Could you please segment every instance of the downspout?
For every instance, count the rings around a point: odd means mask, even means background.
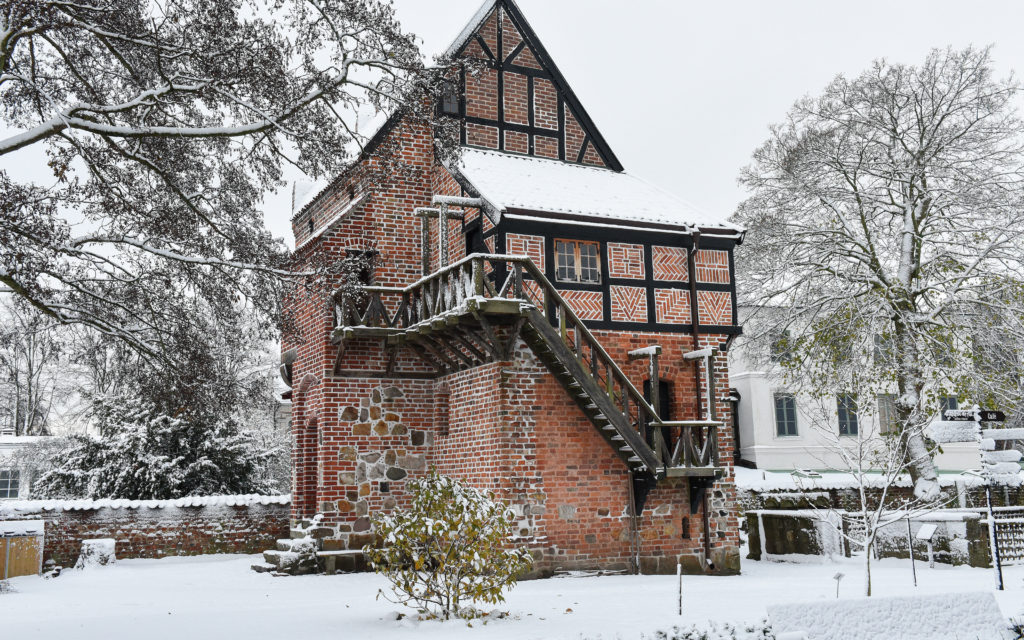
[[[629,509],[632,559],[633,569],[633,574],[640,575],[640,541],[636,508],[637,503],[635,494],[636,486],[634,473],[631,469],[628,474],[629,496]]]
[[[695,257],[700,247],[701,234],[699,230],[693,230],[693,247],[688,253],[687,260],[690,291],[690,309],[694,351],[699,350],[699,337],[700,333],[699,312],[697,297],[697,279]],[[701,512],[705,566],[711,567],[711,553],[709,503],[707,487],[705,487],[702,498]],[[695,361],[694,371],[697,402],[697,417],[703,414],[700,389],[700,365]],[[714,399],[709,396],[709,402],[713,404]],[[691,478],[687,482],[691,482],[695,479]]]

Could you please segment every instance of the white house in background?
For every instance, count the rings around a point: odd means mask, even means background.
[[[28,445],[39,441],[50,436],[15,436],[12,431],[0,431],[0,501],[14,499],[24,499],[28,497],[29,489],[29,470],[22,464],[18,462],[17,451]]]
[[[892,413],[893,395],[881,395],[871,398],[861,398],[845,395],[819,400],[796,394],[785,385],[779,369],[755,370],[747,364],[741,351],[734,349],[731,355],[729,379],[737,397],[736,412],[737,449],[741,463],[760,469],[789,471],[797,469],[827,470],[843,467],[840,457],[834,450],[835,437],[848,438],[851,445],[855,443],[858,432],[867,435],[877,434]],[[977,443],[944,444],[935,459],[938,470],[954,472],[981,468],[980,452]],[[946,398],[935,410],[937,419],[945,408],[956,409],[956,398]],[[857,411],[866,402],[874,404],[871,410]]]

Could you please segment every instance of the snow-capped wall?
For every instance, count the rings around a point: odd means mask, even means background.
[[[57,564],[68,566],[76,562],[83,539],[110,538],[116,540],[116,557],[121,558],[157,558],[167,556],[219,553],[257,553],[273,545],[277,538],[288,538],[289,526],[290,496],[241,495],[188,497],[175,500],[71,500],[7,501],[0,503],[0,521],[45,520],[44,559],[53,559]]]

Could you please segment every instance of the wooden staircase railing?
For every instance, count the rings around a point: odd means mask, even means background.
[[[337,292],[334,297],[336,324],[344,331],[362,330],[381,333],[404,332],[449,316],[478,313],[482,302],[502,300],[519,304],[519,313],[527,319],[522,328],[524,338],[566,388],[633,470],[645,468],[657,477],[672,475],[672,470],[706,469],[706,475],[718,474],[717,428],[722,424],[713,420],[663,421],[657,413],[544,274],[527,256],[473,254],[404,288],[365,286],[358,297]]]

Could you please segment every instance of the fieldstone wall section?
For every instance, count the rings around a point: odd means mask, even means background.
[[[289,537],[290,496],[218,496],[159,501],[102,500],[98,501],[22,501],[0,504],[0,520],[41,519],[45,521],[44,559],[66,567],[75,565],[84,539],[111,538],[116,541],[117,559],[214,554],[254,554],[272,546],[277,539]]]

